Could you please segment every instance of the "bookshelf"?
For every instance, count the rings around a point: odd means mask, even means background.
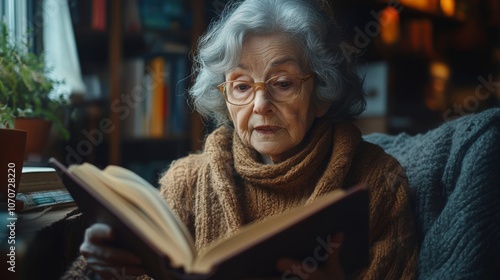
[[[475,90],[485,80],[500,81],[500,30],[498,22],[500,11],[498,1],[488,0],[343,0],[330,2],[335,15],[346,32],[346,38],[352,41],[356,51],[361,55],[361,64],[370,66],[380,64],[386,65],[386,89],[385,96],[387,101],[385,113],[374,117],[370,116],[372,122],[362,123],[366,127],[380,127],[379,132],[395,133],[404,132],[414,134],[423,132],[450,118],[476,112],[491,107],[500,105],[500,89],[489,86],[490,92],[477,96]],[[393,16],[389,22],[388,17]]]
[[[381,0],[332,0],[331,6],[338,22],[346,32],[346,38],[362,38],[357,30],[363,33],[366,44],[354,45],[361,54],[361,63],[370,66],[381,64],[385,70],[385,107],[375,115],[367,117],[366,127],[372,127],[381,132],[396,133],[404,131],[412,134],[425,131],[445,119],[446,112],[456,104],[464,104],[466,98],[474,95],[474,88],[480,84],[478,77],[488,80],[491,74],[494,81],[500,80],[500,27],[497,2],[493,0],[456,0],[456,12],[451,16],[445,13],[437,6],[430,10],[417,6],[407,5],[405,1]],[[182,4],[188,13],[180,17],[189,20],[176,23],[177,27],[188,24],[186,28],[163,29],[159,28],[142,28],[127,30],[124,23],[131,23],[128,7],[133,0],[123,1],[107,1],[107,13],[106,30],[96,30],[76,25],[75,31],[83,72],[102,77],[102,97],[95,101],[86,101],[84,107],[93,108],[86,121],[91,128],[98,128],[100,119],[108,117],[115,128],[104,136],[107,140],[96,146],[92,153],[84,159],[100,165],[113,164],[127,165],[131,163],[139,165],[148,160],[170,160],[201,148],[204,132],[204,127],[199,117],[188,108],[183,126],[188,128],[185,133],[167,133],[160,137],[148,135],[130,137],[127,121],[123,121],[123,111],[113,104],[121,99],[129,86],[123,79],[123,72],[128,72],[129,63],[135,59],[144,64],[145,69],[154,58],[161,57],[171,64],[162,66],[167,70],[177,59],[186,58],[185,68],[190,69],[187,50],[179,50],[176,46],[186,46],[189,54],[204,30],[209,18],[216,15],[221,1],[171,1]],[[389,6],[396,8],[398,33],[391,43],[383,42],[378,15]],[[442,92],[431,92],[434,82],[443,84],[439,77],[432,77],[431,69],[442,69],[442,62],[449,73],[448,81],[442,87]],[[482,101],[477,110],[498,103],[498,88],[496,93],[491,92],[488,100]],[[187,88],[191,80],[186,73],[182,88]],[[170,89],[170,94],[176,90],[179,80],[168,82],[175,87]],[[428,4],[439,5],[440,1],[420,1]],[[166,44],[170,44],[169,51],[164,51]],[[441,94],[442,100],[437,99],[435,94]],[[81,138],[76,137],[75,146]],[[472,8],[463,4],[472,3]],[[131,127],[140,128],[140,124]]]
[[[82,100],[75,102],[76,111],[83,115],[74,126],[74,137],[72,145],[74,151],[84,150],[79,144],[86,141],[91,143],[88,134],[103,140],[95,145],[88,145],[92,151],[84,154],[81,159],[101,166],[115,164],[128,167],[146,165],[151,161],[159,167],[159,162],[166,163],[201,147],[204,130],[200,117],[192,111],[188,105],[185,93],[191,81],[189,56],[198,39],[206,26],[203,0],[182,1],[178,0],[132,0],[120,1],[98,0],[72,1],[71,10],[79,56],[83,74],[98,85],[90,89],[99,92],[94,94],[90,91],[91,100]],[[102,120],[109,120],[105,130],[99,130]],[[88,132],[81,135],[83,130]]]

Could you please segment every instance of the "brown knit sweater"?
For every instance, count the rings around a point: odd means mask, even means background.
[[[334,126],[325,122],[319,122],[313,127],[312,132],[299,153],[283,162],[271,165],[264,165],[258,155],[253,149],[246,147],[232,130],[222,127],[210,134],[206,140],[204,151],[175,161],[161,179],[161,192],[170,205],[190,230],[195,241],[196,248],[201,251],[213,242],[230,235],[243,225],[255,221],[277,214],[292,207],[312,202],[320,196],[335,189],[363,183],[368,186],[370,194],[370,239],[371,245],[369,266],[351,277],[358,279],[412,279],[416,277],[417,245],[413,217],[410,209],[406,176],[398,162],[377,146],[363,141],[359,130],[351,124],[341,123]]]
[[[399,163],[376,146],[362,141],[360,131],[351,124],[343,123],[333,126],[327,123],[318,123],[313,129],[303,148],[297,155],[279,164],[269,165],[263,164],[254,150],[245,146],[234,132],[226,128],[219,128],[207,138],[203,153],[191,155],[175,162],[161,179],[162,194],[192,232],[197,250],[202,250],[217,239],[227,237],[243,225],[281,212],[292,207],[311,202],[320,196],[337,188],[347,187],[359,183],[365,183],[369,188],[371,200],[370,208],[371,246],[369,267],[359,273],[356,278],[371,279],[411,279],[415,277],[417,258],[417,245],[413,217],[409,204],[407,180]]]

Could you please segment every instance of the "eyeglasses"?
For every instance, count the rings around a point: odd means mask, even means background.
[[[311,78],[314,75],[311,73],[306,75],[282,75],[273,77],[264,82],[253,82],[241,80],[226,81],[217,86],[217,88],[224,96],[226,101],[232,105],[241,106],[249,104],[254,100],[256,91],[260,88],[266,92],[270,99],[276,102],[290,102],[300,95],[302,84]]]

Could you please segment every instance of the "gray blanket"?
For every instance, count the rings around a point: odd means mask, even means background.
[[[412,194],[412,202],[418,228],[421,248],[419,258],[419,279],[500,279],[500,108],[494,108],[477,114],[465,116],[445,123],[426,133],[413,136],[402,134],[392,136],[384,134],[373,134],[365,136],[365,140],[381,146],[389,154],[395,157],[406,170]]]

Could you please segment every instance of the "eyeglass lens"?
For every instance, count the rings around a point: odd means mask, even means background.
[[[300,92],[301,86],[301,82],[298,77],[290,76],[278,76],[270,79],[264,83],[256,83],[248,81],[239,80],[227,82],[225,86],[226,95],[229,102],[235,104],[245,104],[249,103],[254,99],[255,91],[260,88],[266,90],[271,99],[275,101],[282,102],[288,101],[296,97]]]

